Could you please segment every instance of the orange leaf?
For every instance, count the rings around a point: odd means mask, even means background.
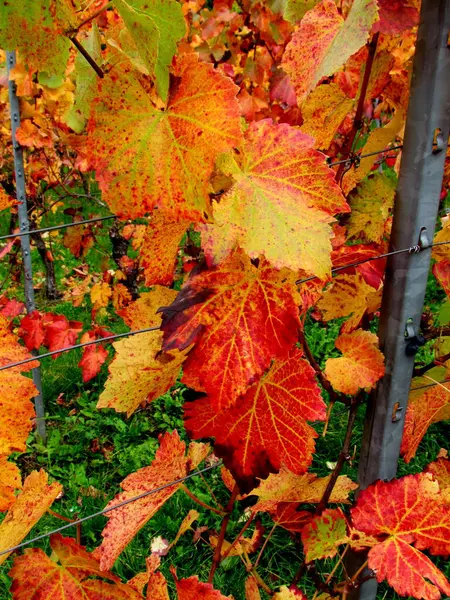
[[[208,399],[201,399],[185,405],[186,429],[193,438],[216,437],[215,451],[225,462],[239,480],[249,478],[254,482],[255,477],[266,477],[270,471],[278,471],[282,464],[294,472],[300,474],[306,471],[311,463],[317,435],[307,421],[326,420],[326,407],[315,379],[315,372],[308,362],[301,358],[302,352],[297,349],[292,349],[287,359],[276,359],[267,373],[256,383],[251,386],[236,406],[218,412]]]
[[[283,467],[278,474],[271,474],[268,478],[261,482],[259,486],[250,493],[258,497],[258,501],[253,507],[253,511],[275,512],[279,503],[311,504],[320,502],[329,480],[331,476],[319,478],[314,473],[306,473],[302,475],[297,475]],[[348,499],[349,493],[357,488],[357,484],[353,483],[347,476],[339,476],[339,477],[331,495],[330,502],[337,503],[349,503]]]
[[[161,314],[157,313],[158,309],[172,303],[175,299],[177,295],[177,291],[160,286],[154,286],[151,291],[143,293],[139,298],[118,312],[128,326],[133,329],[141,329],[149,327],[161,325]]]
[[[0,211],[4,210],[13,206],[16,204],[16,201],[10,196],[5,192],[4,188],[0,185]]]
[[[327,359],[324,374],[336,390],[342,393],[352,395],[357,393],[359,389],[371,390],[379,379],[383,376],[385,371],[383,355],[378,348],[378,337],[373,333],[359,329],[349,334],[343,334],[337,338],[335,345],[342,353],[344,357]]]
[[[281,502],[277,506],[276,511],[271,513],[271,517],[277,524],[291,532],[300,533],[313,516],[311,512],[304,510],[298,510],[299,504],[286,502],[286,503]]]
[[[96,310],[107,306],[112,295],[112,291],[108,283],[104,282],[100,282],[93,285],[90,292],[90,295],[94,310]]]
[[[6,457],[0,455],[0,471],[2,475],[2,478],[0,482],[0,512],[8,510],[12,504],[14,504],[16,498],[14,492],[18,489],[22,489],[22,484],[20,472],[16,465],[7,461]]]
[[[88,126],[88,150],[92,164],[97,173],[104,198],[113,212],[122,217],[133,218],[145,215],[157,206],[177,220],[180,216],[195,220],[204,220],[204,214],[209,214],[209,179],[212,173],[216,157],[221,153],[238,144],[241,138],[239,109],[235,96],[238,89],[232,81],[213,69],[212,65],[200,62],[194,53],[176,58],[173,73],[174,86],[170,91],[167,109],[162,111],[153,106],[149,95],[131,73],[114,71],[102,81]],[[123,144],[116,143],[121,139]]]
[[[420,550],[426,549],[433,555],[445,555],[450,553],[450,512],[445,504],[437,482],[433,482],[431,474],[419,473],[388,482],[379,481],[360,492],[356,505],[351,511],[353,523],[358,530],[370,535],[380,536],[382,540],[371,548],[368,555],[370,568],[375,570],[378,581],[386,580],[400,595],[435,600],[440,598],[439,590],[450,595],[450,584],[444,576]]]
[[[95,345],[89,346],[83,349],[83,355],[78,365],[82,370],[82,377],[84,382],[90,381],[93,378],[100,372],[102,364],[105,362],[108,356],[108,352],[100,343]],[[96,336],[92,336],[92,341]],[[82,341],[88,341],[87,339]]]
[[[44,316],[40,314],[37,310],[34,310],[28,314],[21,320],[19,332],[20,337],[23,339],[28,350],[39,350],[40,346],[44,343],[46,334],[44,322],[45,322]]]
[[[188,220],[172,221],[166,219],[160,211],[153,211],[152,219],[146,230],[140,254],[140,264],[144,270],[145,284],[148,286],[156,284],[171,286],[174,278],[174,270],[179,246],[182,237],[190,224]]]
[[[441,457],[435,461],[431,463],[426,467],[425,471],[432,474],[434,480],[438,482],[440,489],[447,504],[450,504],[450,459]]]
[[[434,265],[432,271],[434,275],[442,287],[449,298],[450,298],[450,259],[444,259]]]
[[[91,228],[80,225],[76,225],[66,230],[63,239],[63,245],[71,251],[76,258],[84,257],[88,251],[94,244],[94,237]]]
[[[246,580],[245,585],[245,600],[262,600],[259,592],[258,584],[253,576],[249,576]]]
[[[50,537],[50,543],[53,553],[51,559],[40,549],[36,548],[26,549],[24,555],[16,558],[9,575],[14,578],[11,588],[13,600],[76,600],[80,599],[93,600],[142,600],[142,595],[130,585],[122,583],[118,577],[108,571],[101,570],[97,559],[71,538],[63,538],[59,533]]]
[[[102,533],[103,540],[99,549],[100,563],[101,569],[108,569],[112,567],[116,559],[141,528],[150,520],[163,505],[179,488],[181,484],[176,484],[160,491],[112,511],[106,515],[109,520]],[[186,448],[185,443],[180,440],[178,433],[174,430],[173,434],[165,433],[160,442],[160,446],[150,466],[142,468],[125,478],[120,485],[124,491],[118,494],[107,506],[110,507],[125,500],[183,477],[189,473],[191,466],[191,462],[185,454]]]
[[[210,263],[220,264],[237,245],[244,249],[251,258],[259,258],[262,254],[276,268],[288,267],[293,270],[301,270],[325,279],[329,274],[331,265],[330,260],[333,214],[348,211],[348,206],[330,170],[326,165],[322,154],[313,149],[313,139],[287,124],[275,124],[268,119],[251,123],[246,133],[246,141],[239,154],[222,156],[218,163],[218,169],[234,179],[233,187],[214,206],[214,225],[201,226],[203,246]]]
[[[187,348],[192,342],[196,343],[184,365],[184,373],[182,381],[191,387],[208,393],[212,403],[220,409],[233,405],[237,399],[247,388],[269,365],[272,358],[285,356],[296,341],[299,324],[298,309],[298,296],[294,281],[296,275],[289,271],[275,271],[262,258],[258,268],[254,266],[246,256],[239,252],[231,257],[219,267],[192,276],[183,287],[174,303],[163,311],[163,329],[166,335],[164,349]]]
[[[173,568],[171,570],[175,580],[176,588],[178,595],[178,600],[203,600],[232,600],[232,598],[228,596],[223,596],[219,591],[215,590],[211,584],[200,582],[197,576],[190,577],[186,579],[178,580]]]
[[[341,509],[327,509],[320,515],[316,515],[306,524],[301,533],[302,542],[304,547],[305,557],[305,561],[309,563],[319,559],[334,557],[337,553],[338,546],[347,542],[347,524]]]
[[[426,377],[414,378],[407,409],[401,448],[401,453],[407,464],[414,457],[421,441],[431,424],[444,420],[450,419],[450,382],[445,381],[447,370],[450,366],[450,361],[447,362],[445,367],[436,367],[427,372]],[[415,386],[422,389],[414,391]]]
[[[51,352],[65,347],[69,347],[75,344],[79,333],[82,329],[83,326],[81,322],[75,321],[68,321],[64,315],[54,315],[48,314],[47,317],[53,320],[46,325],[46,338],[45,343]],[[56,358],[60,354],[56,354],[53,358]]]
[[[352,5],[349,15],[345,21],[340,14],[333,0],[323,0],[304,16],[287,47],[283,58],[282,67],[289,76],[296,92],[298,101],[302,103],[306,96],[312,91],[322,78],[332,75],[342,67],[348,59],[366,43],[372,26],[377,19],[377,4],[372,0],[356,0]]]
[[[57,496],[62,491],[62,486],[58,483],[53,483],[48,486],[48,475],[42,470],[38,471],[34,471],[25,479],[22,490],[19,494],[0,525],[0,551],[3,551],[21,542],[51,505]],[[4,554],[0,556],[0,565],[6,560],[9,554]],[[28,595],[27,600],[31,600]]]

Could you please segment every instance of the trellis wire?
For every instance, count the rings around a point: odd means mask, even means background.
[[[430,244],[424,248],[422,248],[418,245],[407,248],[394,251],[382,254],[342,266],[334,268],[331,271],[333,274],[337,272],[369,262],[376,260],[382,259],[394,255],[404,253],[415,253],[437,246],[443,245],[450,244],[450,240],[446,241],[438,242]],[[299,285],[315,279],[321,279],[316,275],[306,278],[295,281],[296,285]]]
[[[106,514],[112,511],[141,499],[188,480],[193,477],[216,468],[223,465],[220,460],[217,464],[209,466],[180,478],[158,487],[147,491],[109,507],[91,514],[87,516],[73,521],[53,530],[30,539],[0,552],[0,556],[4,555],[36,542],[47,537],[65,530],[73,526],[76,526],[92,519]]]
[[[0,236],[0,241],[11,239],[35,233],[42,233],[68,228],[75,226],[98,222],[117,218],[116,215],[111,215],[79,221],[36,229],[18,232],[16,233]],[[346,163],[352,163],[368,157],[380,154],[393,150],[402,148],[402,144],[385,149],[362,155],[355,154],[339,161],[329,162],[327,158],[327,166],[331,167]]]
[[[83,220],[64,224],[60,224],[44,228],[22,231],[16,233],[0,236],[0,241],[5,240],[11,239],[22,236],[35,234],[58,230],[68,228],[75,226],[98,222],[106,220],[114,219],[117,217],[114,215],[106,216]]]

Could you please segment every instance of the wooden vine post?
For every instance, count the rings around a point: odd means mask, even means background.
[[[448,40],[450,25],[450,2],[446,0],[423,0],[414,62],[402,160],[396,197],[390,251],[420,245],[420,252],[409,254],[396,254],[388,258],[379,327],[380,347],[385,356],[386,374],[369,400],[359,466],[359,483],[362,490],[378,479],[389,480],[396,476],[409,390],[413,373],[415,353],[422,342],[419,331],[432,249],[427,247],[432,241],[436,224],[450,122],[450,51]],[[375,579],[370,579],[361,586],[356,595],[361,600],[375,599],[377,585]]]

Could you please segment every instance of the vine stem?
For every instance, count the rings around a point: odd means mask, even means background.
[[[437,359],[436,359],[431,363],[414,369],[414,376],[420,376],[424,375],[427,371],[432,369],[432,368],[441,366],[445,366],[444,363],[448,360],[450,359],[450,353],[448,353],[442,356]]]
[[[232,491],[231,496],[227,505],[226,509],[226,513],[223,519],[219,536],[216,548],[214,553],[213,560],[208,579],[208,583],[212,583],[214,576],[215,572],[221,561],[221,554],[223,543],[225,539],[226,530],[229,522],[236,498],[240,492],[236,483]]]
[[[47,513],[59,519],[69,523],[72,523],[78,519],[72,519],[64,516],[49,508],[48,507],[47,512]],[[76,528],[76,541],[79,546],[81,543],[81,523],[77,523]]]
[[[200,499],[192,492],[189,489],[185,484],[181,484],[180,488],[195,502],[204,508],[213,512],[221,516],[226,516],[227,513],[223,510],[218,509],[207,504]]]
[[[254,569],[256,569],[258,565],[264,551],[267,545],[277,526],[277,522],[276,524],[275,522],[269,533],[260,551],[254,564]]]
[[[111,1],[106,4],[106,5],[99,9],[79,23],[76,28],[68,32],[68,33],[73,35],[77,33],[82,27],[99,16],[108,9],[113,6],[113,4],[112,0]]]
[[[356,136],[361,126],[361,121],[364,108],[364,104],[371,73],[378,42],[379,34],[378,31],[367,45],[368,49],[368,55],[365,68],[360,94],[352,128],[342,149],[342,153],[345,157],[351,153]],[[340,182],[347,164],[343,163],[339,165],[336,175],[336,181]]]
[[[335,485],[345,463],[349,457],[350,445],[357,412],[360,403],[358,395],[351,402],[349,413],[346,432],[342,449],[339,454],[338,459],[329,480],[322,497],[316,508],[316,514],[319,515],[324,511],[327,506]]]
[[[69,37],[68,35],[69,39],[90,65],[94,70],[100,79],[104,77],[104,73],[100,66],[99,66],[83,46],[74,35]]]
[[[235,539],[230,546],[229,546],[221,559],[223,561],[230,553],[237,544],[254,519],[255,515],[256,514],[252,513],[248,519]]]

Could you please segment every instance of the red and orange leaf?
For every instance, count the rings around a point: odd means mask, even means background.
[[[162,211],[153,211],[151,222],[147,227],[139,257],[141,266],[144,270],[145,284],[148,286],[156,284],[170,286],[174,278],[174,272],[179,245],[182,237],[189,226],[191,222],[186,220],[172,221],[164,217]]]
[[[164,349],[186,348],[195,341],[194,347],[184,365],[183,382],[195,389],[207,392],[213,405],[220,409],[234,405],[237,400],[269,365],[272,358],[286,356],[296,340],[299,325],[298,308],[298,295],[295,284],[295,273],[286,270],[276,271],[263,259],[256,268],[244,254],[239,252],[231,257],[219,267],[192,276],[183,287],[174,303],[163,310]]]
[[[64,315],[52,315],[52,321],[46,325],[46,336],[45,343],[51,352],[66,347],[73,346],[76,342],[77,338],[83,327],[82,323],[78,321],[68,321]],[[60,354],[56,354],[53,358],[56,358]]]
[[[299,590],[294,585],[295,591],[291,589],[286,586],[281,586],[279,591],[272,596],[272,600],[308,600],[304,593]]]
[[[40,471],[34,471],[25,479],[22,490],[19,494],[0,525],[0,551],[3,551],[21,542],[39,520],[46,512],[62,489],[61,485],[57,483],[48,484],[48,475],[42,470]],[[4,554],[0,556],[0,565],[6,560],[9,554]]]
[[[137,300],[131,303],[120,311],[118,313],[124,320],[127,325],[132,329],[141,329],[161,325],[161,314],[157,313],[158,309],[172,303],[175,299],[177,295],[177,291],[160,286],[154,286],[151,291],[143,293]]]
[[[324,150],[328,149],[340,125],[349,112],[352,110],[355,101],[347,96],[336,84],[332,83],[318,86],[309,96],[302,109],[303,124],[300,129],[302,132],[314,138],[314,147],[319,148]]]
[[[154,331],[119,340],[112,344],[116,352],[113,360],[108,368],[109,376],[97,404],[97,408],[112,408],[119,412],[126,412],[129,417],[141,404],[153,401],[168,391],[175,383],[180,372],[180,368],[186,357],[189,349],[181,351],[175,350],[168,352],[162,352],[161,348],[163,333],[158,331]]]
[[[418,9],[406,0],[377,0],[379,11],[379,21],[374,25],[373,32],[378,31],[384,34],[393,35],[401,35],[406,29],[411,29],[417,25],[419,21],[419,14]]]
[[[274,513],[280,503],[309,504],[319,503],[331,476],[319,478],[314,473],[306,473],[302,475],[297,475],[286,469],[282,468],[279,474],[272,474],[250,493],[258,497],[258,502],[254,505],[253,510]],[[331,495],[330,502],[337,503],[349,503],[348,495],[359,486],[353,482],[346,476],[339,476],[339,477]]]
[[[94,245],[94,237],[90,228],[82,225],[76,225],[66,230],[63,240],[64,246],[69,249],[76,258],[84,257],[92,246]]]
[[[401,449],[401,453],[406,463],[410,461],[415,455],[420,442],[430,426],[434,423],[445,420],[450,419],[450,382],[445,381],[447,370],[450,366],[450,361],[447,361],[446,366],[433,368],[423,377],[413,379],[411,391],[406,414]],[[422,389],[414,391],[415,386]]]
[[[107,306],[112,295],[112,291],[108,283],[104,282],[98,282],[92,286],[90,293],[91,300],[94,311]]]
[[[376,3],[372,0],[356,0],[352,5],[350,12],[345,21],[340,14],[333,0],[323,0],[304,16],[293,36],[291,42],[287,45],[282,64],[283,69],[289,74],[300,104],[305,98],[316,86],[322,78],[332,75],[344,65],[348,58],[358,51],[366,42],[373,24],[377,20],[378,12]]]
[[[214,206],[214,224],[201,226],[203,246],[210,263],[220,264],[236,246],[242,247],[251,258],[259,258],[262,254],[276,268],[286,267],[326,278],[331,268],[330,256],[332,231],[330,225],[334,214],[349,211],[348,206],[330,170],[326,165],[322,154],[313,149],[313,139],[287,124],[275,124],[268,119],[252,123],[246,133],[246,142],[237,155],[226,155],[219,160],[217,168],[235,180],[233,186]]]
[[[434,244],[441,244],[433,247],[432,254],[432,258],[439,262],[445,260],[450,260],[450,244],[443,244],[441,243],[450,241],[450,220],[449,216],[447,216],[442,218],[442,228],[435,235],[433,241]]]
[[[261,600],[261,596],[260,594],[258,585],[255,578],[253,576],[249,576],[246,580],[245,585],[245,600]]]
[[[224,459],[227,466],[238,480],[267,476],[270,471],[278,471],[283,464],[296,474],[304,473],[311,463],[317,435],[307,421],[325,420],[326,414],[326,407],[315,379],[315,372],[308,362],[302,358],[302,351],[293,348],[286,359],[276,359],[266,374],[256,383],[251,386],[236,406],[218,412],[208,398],[198,400],[185,406],[186,429],[193,438],[216,437],[215,450],[216,454]]]
[[[302,541],[304,548],[306,562],[309,563],[319,559],[334,557],[337,553],[338,546],[348,541],[347,530],[347,522],[341,509],[327,509],[320,515],[315,515],[303,529],[301,535]]]
[[[362,491],[358,497],[356,505],[351,512],[353,523],[358,530],[373,536],[380,536],[381,541],[372,547],[369,552],[369,567],[375,570],[378,581],[387,580],[399,594],[432,600],[440,598],[439,590],[450,594],[450,584],[444,576],[420,550],[426,549],[433,555],[445,555],[450,553],[450,512],[445,504],[437,482],[432,480],[432,475],[419,473],[388,482],[379,481]]]
[[[322,314],[322,319],[327,322],[333,319],[350,316],[342,326],[341,331],[346,334],[357,328],[368,307],[371,295],[375,292],[372,287],[366,284],[361,275],[359,273],[354,275],[339,275],[335,277],[317,304],[317,308]]]
[[[435,461],[431,463],[427,466],[425,471],[432,474],[434,480],[438,482],[441,493],[443,494],[444,500],[447,504],[450,504],[450,459],[444,457],[440,457]]]
[[[277,505],[276,512],[272,512],[271,515],[272,519],[280,526],[294,533],[300,533],[313,516],[311,512],[304,510],[298,510],[298,504],[286,502],[288,503],[280,503]]]
[[[21,302],[14,298],[9,299],[7,296],[0,296],[0,314],[4,317],[12,319],[24,313],[26,309],[25,308],[25,303]]]
[[[108,569],[112,567],[116,559],[141,528],[152,518],[161,507],[179,488],[181,484],[175,484],[160,491],[112,511],[107,514],[109,521],[102,532],[103,540],[99,549],[100,563],[101,569]],[[118,494],[107,506],[110,507],[132,497],[159,487],[187,475],[191,466],[190,459],[185,455],[186,445],[180,439],[178,434],[175,430],[172,434],[166,433],[161,439],[159,448],[150,466],[142,468],[125,478],[121,484],[124,491]]]
[[[372,260],[379,256],[382,250],[373,244],[356,244],[351,246],[343,245],[333,250],[331,257],[332,257],[333,268],[342,268],[340,274],[347,274],[360,273],[366,283],[376,290],[380,290],[383,279],[386,262],[386,258],[382,259]],[[354,267],[350,265],[360,261],[367,261]],[[369,300],[367,304],[372,304]]]
[[[175,580],[176,588],[178,595],[178,600],[203,600],[232,600],[231,596],[224,596],[219,591],[215,590],[211,584],[200,582],[197,576],[190,577],[186,579],[177,579],[174,569],[171,569]]]
[[[5,208],[10,208],[16,204],[16,201],[10,196],[5,192],[4,188],[0,185],[0,211],[7,209]]]
[[[19,332],[20,337],[23,339],[28,350],[39,350],[40,346],[44,343],[46,334],[45,329],[45,321],[43,316],[36,310],[35,310],[28,314],[21,320]]]
[[[75,540],[56,534],[51,537],[52,558],[48,557],[41,549],[36,548],[26,549],[24,555],[16,558],[9,575],[14,579],[10,590],[14,600],[142,600],[142,595],[130,585],[122,583],[118,577],[108,571],[101,570],[97,559],[82,546],[77,545]]]
[[[384,374],[385,370],[383,355],[378,348],[378,337],[373,333],[360,329],[348,334],[343,334],[337,338],[335,345],[344,355],[339,358],[331,358],[327,360],[324,373],[334,389],[342,393],[352,395],[363,389],[370,391]]]
[[[239,108],[235,96],[238,88],[227,78],[213,69],[212,65],[200,62],[194,53],[176,58],[173,71],[175,86],[170,92],[167,109],[162,111],[154,107],[148,94],[131,73],[114,71],[102,81],[88,126],[88,152],[104,193],[103,197],[113,212],[119,216],[132,218],[144,215],[158,206],[174,220],[182,217],[201,221],[210,213],[209,196],[209,181],[217,155],[238,144],[241,138]],[[122,144],[117,144],[118,139],[124,140]]]
[[[108,357],[108,352],[101,344],[97,344],[84,348],[82,357],[78,365],[82,370],[82,377],[84,382],[88,382],[93,378],[100,373],[101,367]],[[82,341],[88,341],[87,339],[83,340],[84,336],[83,335]],[[96,339],[93,335],[90,339]]]
[[[22,488],[21,474],[17,466],[13,463],[7,461],[6,457],[0,455],[0,473],[2,474],[0,484],[0,512],[8,510],[14,503],[16,498],[14,491]]]
[[[442,287],[449,298],[450,298],[450,259],[444,259],[434,265],[432,270],[434,275]]]

